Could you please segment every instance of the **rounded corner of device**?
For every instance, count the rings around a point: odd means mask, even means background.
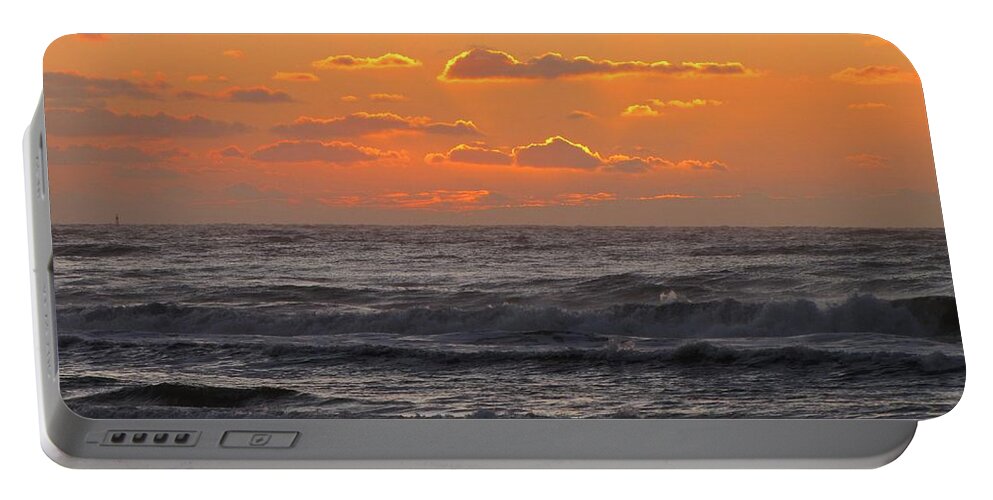
[[[907,425],[903,432],[902,439],[898,439],[892,446],[874,455],[863,457],[861,461],[866,469],[876,469],[891,464],[903,455],[915,437],[918,421],[907,421]]]
[[[65,405],[60,395],[58,395],[58,404],[53,405],[49,404],[43,410],[42,420],[40,432],[40,445],[45,455],[54,462],[60,466],[72,469],[86,468],[89,460],[73,451],[66,438],[78,434],[76,430],[86,419],[72,411]]]
[[[43,452],[51,461],[60,466],[71,469],[78,469],[85,468],[86,459],[71,455],[52,440],[49,430],[43,427],[41,430],[41,435],[40,446]]]

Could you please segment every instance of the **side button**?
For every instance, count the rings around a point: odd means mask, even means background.
[[[223,436],[220,443],[221,447],[232,448],[289,448],[294,445],[299,434],[298,432],[266,432],[244,431],[227,431]]]

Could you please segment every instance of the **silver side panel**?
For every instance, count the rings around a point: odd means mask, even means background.
[[[882,466],[898,457],[912,439],[918,423],[907,420],[415,420],[264,420],[260,419],[172,420],[95,420],[76,415],[64,404],[59,388],[56,333],[54,317],[51,220],[48,196],[43,107],[41,103],[24,138],[25,174],[28,204],[34,330],[43,450],[57,463],[76,468],[408,468],[416,467],[521,468],[866,468]],[[127,446],[107,444],[111,431],[199,432],[195,446]],[[291,446],[283,448],[223,447],[221,438],[230,431],[299,433]]]

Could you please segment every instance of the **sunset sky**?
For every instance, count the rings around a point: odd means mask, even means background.
[[[56,223],[108,223],[119,213],[123,223],[297,223],[942,226],[921,84],[909,61],[888,41],[859,35],[73,35],[55,41],[45,56],[45,97],[53,218]]]

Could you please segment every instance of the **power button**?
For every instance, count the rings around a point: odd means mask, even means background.
[[[222,447],[235,448],[289,448],[294,445],[299,433],[297,432],[277,432],[255,431],[227,431],[223,436],[220,444]]]

